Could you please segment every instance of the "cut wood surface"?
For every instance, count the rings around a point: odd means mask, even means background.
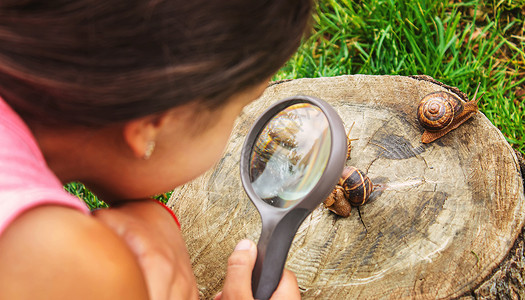
[[[273,102],[293,95],[309,95],[323,99],[332,105],[344,121],[347,130],[354,124],[349,136],[353,139],[351,157],[346,163],[366,172],[374,184],[382,186],[373,192],[370,201],[360,208],[363,225],[354,207],[349,218],[341,218],[321,206],[310,215],[300,227],[291,247],[286,267],[296,273],[303,299],[347,299],[408,298],[427,299],[482,296],[499,293],[497,281],[512,276],[500,266],[507,262],[518,276],[523,276],[523,248],[518,239],[524,223],[524,197],[523,183],[517,156],[499,131],[480,112],[457,129],[431,144],[423,145],[420,140],[423,130],[417,122],[416,111],[420,99],[428,93],[441,90],[452,90],[465,97],[458,91],[440,84],[427,77],[375,76],[354,75],[328,78],[302,79],[271,84],[262,97],[247,107],[237,121],[225,153],[216,167],[195,180],[175,190],[168,204],[179,217],[203,300],[211,298],[221,289],[228,257],[238,241],[245,237],[257,241],[261,226],[257,211],[245,194],[239,176],[239,163],[241,147],[253,121]],[[523,294],[519,281],[506,284],[511,294]],[[474,91],[463,91],[471,97]]]

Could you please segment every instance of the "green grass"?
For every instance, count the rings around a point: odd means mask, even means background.
[[[303,44],[297,53],[273,79],[334,76],[346,74],[405,75],[426,74],[449,85],[456,86],[471,96],[480,81],[480,90],[485,92],[479,108],[503,133],[510,144],[525,155],[525,39],[524,35],[525,21],[525,1],[504,1],[485,3],[481,1],[452,2],[440,0],[399,1],[393,0],[347,1],[322,0],[317,4],[313,33]]]
[[[95,209],[109,207],[105,202],[101,200],[90,191],[81,183],[77,182],[66,184],[65,189],[72,194],[84,200],[88,206],[91,211]],[[162,194],[152,197],[166,204],[169,199],[171,195],[171,191],[166,193]]]
[[[66,184],[65,189],[72,194],[84,200],[88,207],[92,210],[100,208],[108,207],[108,205],[97,197],[91,192],[81,183],[75,182]]]
[[[525,16],[525,0],[511,1],[463,1],[425,0],[411,1],[389,0],[351,1],[321,0],[317,5],[314,18],[313,32],[287,64],[274,76],[273,80],[333,76],[348,74],[403,75],[426,74],[449,85],[456,86],[471,96],[480,81],[480,91],[486,91],[479,105],[482,111],[503,133],[510,144],[525,155]],[[105,205],[76,182],[65,187],[71,192],[85,199],[92,209]],[[163,202],[169,198],[169,194],[158,196]]]

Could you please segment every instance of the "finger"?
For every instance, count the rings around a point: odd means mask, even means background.
[[[286,269],[284,269],[282,277],[277,288],[270,299],[272,300],[285,299],[294,300],[301,299],[301,297],[296,277],[294,273]]]
[[[214,298],[214,300],[222,300],[222,291],[218,293]]]
[[[251,280],[253,268],[255,264],[256,256],[257,252],[255,244],[249,240],[243,240],[238,243],[234,251],[231,255],[228,260],[227,272],[222,294],[220,298],[225,300],[229,299],[253,299],[251,285]]]

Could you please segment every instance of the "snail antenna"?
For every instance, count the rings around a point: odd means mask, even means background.
[[[477,94],[479,90],[481,83],[482,82],[479,82],[473,97],[472,101],[476,101],[476,102],[480,99],[477,100],[476,96],[477,98]],[[484,92],[480,95],[479,99],[483,96]]]
[[[352,139],[350,139],[350,134],[355,124],[355,120],[350,127],[349,131],[348,129],[347,138],[348,142],[354,141],[359,139],[358,138]]]
[[[358,140],[357,138],[355,139],[350,139],[350,134],[355,124],[355,121],[354,121],[351,126],[349,130],[348,129],[347,138],[347,146],[348,144],[347,151],[347,156],[346,160],[349,160],[351,157],[351,148],[352,150],[351,142],[354,141]]]

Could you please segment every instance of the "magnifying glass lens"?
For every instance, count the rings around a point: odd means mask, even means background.
[[[251,184],[256,194],[267,203],[276,207],[287,208],[292,206],[309,193],[318,182],[326,167],[331,151],[331,135],[330,128],[327,118],[321,109],[314,105],[307,103],[299,103],[288,107],[277,114],[263,127],[256,140],[251,154],[249,171]]]

